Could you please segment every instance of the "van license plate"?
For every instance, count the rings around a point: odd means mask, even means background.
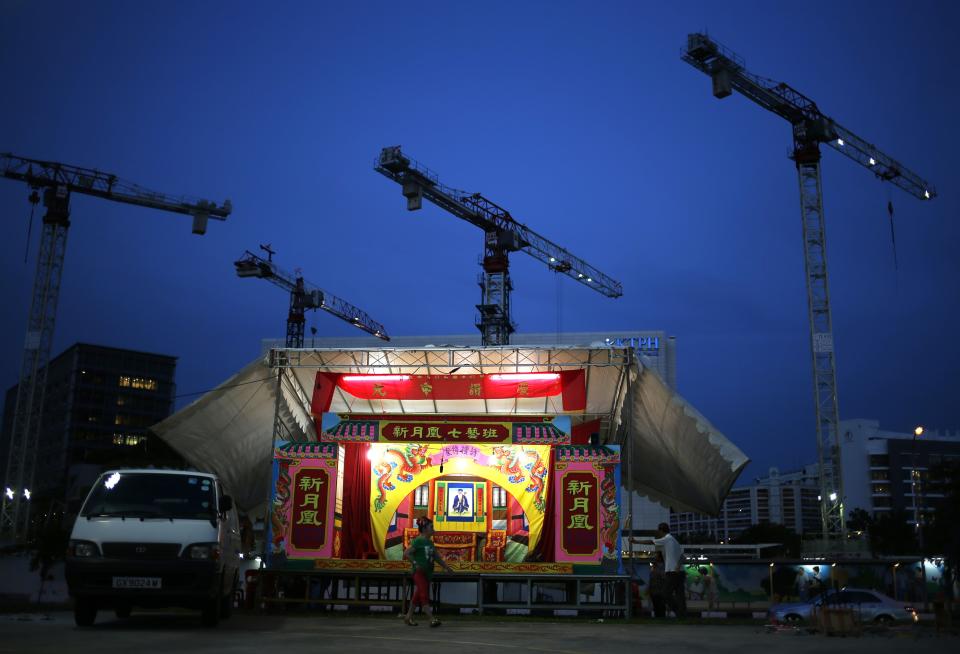
[[[161,578],[155,577],[113,577],[113,588],[118,589],[161,589]]]

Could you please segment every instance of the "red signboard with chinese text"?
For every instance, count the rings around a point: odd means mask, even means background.
[[[293,550],[322,550],[326,543],[328,511],[328,490],[330,486],[330,475],[324,468],[301,468],[293,474],[293,495],[291,507],[290,532],[290,545]]]
[[[560,511],[557,524],[560,551],[572,560],[598,559],[600,552],[599,539],[600,531],[599,490],[600,480],[592,470],[572,470],[568,469],[560,475],[556,493]]]
[[[321,419],[320,440],[326,442],[367,442],[422,443],[437,442],[474,444],[491,443],[542,444],[561,445],[570,443],[571,420],[569,416],[526,416],[411,414],[337,414],[327,413]]]
[[[510,423],[497,422],[461,422],[453,423],[405,422],[384,421],[381,432],[384,440],[389,442],[426,441],[434,440],[447,442],[466,441],[470,440],[480,442],[508,442],[511,438]]]

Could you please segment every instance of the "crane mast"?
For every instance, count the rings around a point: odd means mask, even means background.
[[[28,532],[30,511],[29,493],[34,481],[38,443],[41,432],[47,377],[70,220],[70,199],[73,192],[118,202],[193,216],[193,233],[204,235],[208,218],[225,220],[232,210],[229,200],[219,206],[211,201],[172,196],[148,190],[98,170],[27,158],[5,153],[0,155],[0,176],[26,183],[33,190],[28,200],[35,205],[42,199],[46,211],[43,217],[40,242],[7,460],[0,517],[0,540],[22,541]]]
[[[484,230],[483,272],[480,280],[481,302],[477,307],[479,314],[477,325],[484,345],[506,345],[515,328],[510,312],[510,294],[513,289],[509,274],[509,252],[522,251],[546,264],[551,270],[563,274],[608,297],[615,298],[622,296],[621,284],[578,257],[513,219],[508,211],[478,193],[469,193],[441,184],[437,175],[402,152],[400,146],[391,146],[382,149],[374,165],[375,170],[401,185],[409,212],[421,209],[423,197],[452,214]]]
[[[722,99],[737,91],[762,107],[786,119],[792,126],[793,148],[791,155],[798,173],[806,282],[820,483],[821,528],[824,540],[837,535],[845,542],[844,496],[839,431],[839,415],[834,347],[828,276],[820,164],[820,145],[825,144],[868,169],[880,179],[891,183],[919,199],[927,200],[936,196],[935,188],[914,172],[821,112],[815,102],[790,86],[753,74],[746,69],[744,60],[705,34],[695,33],[689,35],[682,59],[711,77],[714,97]]]
[[[290,293],[290,303],[287,323],[286,348],[299,349],[304,347],[305,310],[310,309],[321,309],[384,341],[390,340],[383,325],[373,320],[366,312],[339,298],[305,281],[300,273],[294,274],[282,270],[272,261],[273,251],[269,245],[259,247],[267,253],[267,259],[250,251],[245,251],[244,255],[234,263],[237,275],[242,278],[252,277],[266,280]]]

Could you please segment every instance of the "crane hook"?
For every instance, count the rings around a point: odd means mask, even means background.
[[[892,201],[888,200],[888,207],[887,207],[889,216],[891,233],[891,238],[893,253],[895,268],[895,270],[898,270],[898,263],[895,239],[894,222],[894,210]]]

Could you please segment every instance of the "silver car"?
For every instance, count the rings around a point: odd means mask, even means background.
[[[895,600],[883,594],[873,590],[846,587],[838,591],[828,591],[816,598],[807,602],[776,604],[769,609],[768,616],[779,622],[792,622],[797,623],[811,620],[814,612],[824,606],[852,608],[855,614],[861,622],[873,622],[881,624],[892,624],[896,622],[917,622],[917,611],[906,603]]]

